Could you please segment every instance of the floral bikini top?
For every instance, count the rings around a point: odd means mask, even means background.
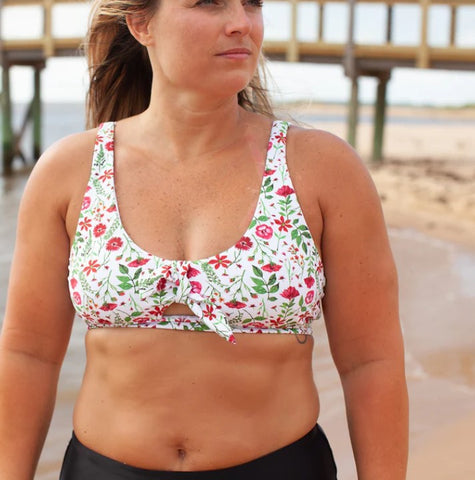
[[[286,162],[286,142],[288,123],[276,120],[272,127],[260,193],[252,221],[238,242],[217,255],[198,260],[167,260],[147,252],[134,243],[122,225],[114,186],[114,122],[103,123],[99,128],[95,145],[90,179],[85,193],[69,260],[69,287],[72,300],[78,315],[84,319],[89,329],[105,327],[125,327],[158,328],[214,332],[235,344],[234,333],[277,333],[312,334],[311,322],[320,317],[325,280],[321,258],[306,223],[292,184]],[[186,304],[195,315],[166,315],[166,308],[174,303]]]

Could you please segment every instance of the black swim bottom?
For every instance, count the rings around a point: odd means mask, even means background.
[[[331,449],[323,430],[317,424],[311,431],[297,441],[265,455],[245,463],[226,468],[202,471],[174,471],[148,470],[127,465],[102,455],[81,444],[74,434],[67,448],[59,480],[336,480],[336,467]]]

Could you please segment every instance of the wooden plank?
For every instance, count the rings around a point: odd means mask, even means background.
[[[428,40],[428,18],[429,12],[430,0],[420,0],[421,10],[421,34],[419,52],[417,62],[417,66],[420,68],[428,68],[430,63],[429,63]]]
[[[34,39],[17,39],[11,40],[5,39],[2,43],[2,49],[5,51],[30,50],[43,50],[46,42],[44,38],[36,38]],[[54,50],[74,49],[78,49],[84,38],[72,37],[70,38],[52,38],[52,45]]]
[[[299,57],[298,40],[298,0],[290,0],[291,8],[291,19],[290,17],[291,27],[290,40],[288,41],[287,50],[287,62],[297,62]]]

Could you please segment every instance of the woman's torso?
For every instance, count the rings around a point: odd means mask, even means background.
[[[100,453],[136,466],[153,469],[196,470],[224,467],[246,461],[280,447],[302,436],[313,426],[318,415],[318,399],[311,368],[312,338],[308,336],[236,333],[237,345],[231,345],[214,333],[126,328],[96,329],[87,334],[87,367],[74,418],[74,427],[79,440]],[[254,210],[261,185],[270,127],[270,121],[252,117],[244,134],[245,142],[237,142],[225,155],[221,153],[181,165],[166,162],[166,154],[149,159],[127,139],[126,133],[133,131],[133,125],[119,122],[115,157],[117,200],[120,205],[122,226],[144,250],[165,258],[205,258],[228,249],[245,231]],[[73,238],[89,173],[85,161],[79,188],[74,192],[68,219],[68,231]],[[321,217],[310,205],[311,199],[305,194],[300,201],[314,239],[320,238]],[[191,314],[185,305],[174,304],[167,310],[169,314]],[[292,176],[296,190],[301,179],[298,174]]]

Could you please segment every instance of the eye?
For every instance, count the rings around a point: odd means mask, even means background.
[[[197,6],[204,5],[215,5],[219,4],[219,0],[199,0],[196,4]]]
[[[257,7],[263,7],[263,1],[261,0],[247,0],[249,1],[244,2],[252,6]]]

